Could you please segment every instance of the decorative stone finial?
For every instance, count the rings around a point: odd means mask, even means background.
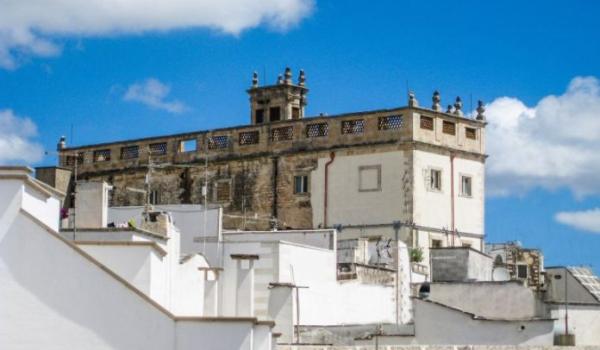
[[[292,82],[292,77],[291,68],[287,67],[286,66],[284,75],[285,77],[285,83],[287,84],[291,84]]]
[[[66,148],[66,138],[65,136],[61,136],[58,143],[57,144],[57,151],[60,151]]]
[[[408,103],[409,107],[418,107],[418,102],[415,96],[414,92],[410,91],[408,95],[409,99]]]
[[[447,108],[446,113],[452,113],[453,109],[452,105],[448,105]]]
[[[283,76],[280,74],[279,73],[277,80],[277,84],[283,84],[284,80],[283,81]]]
[[[485,117],[484,112],[485,114],[485,109],[484,104],[482,100],[478,100],[478,106],[476,110],[477,112],[476,120],[485,121],[486,118]]]
[[[305,84],[306,79],[304,70],[301,69],[299,72],[298,85],[300,86],[304,86]]]
[[[439,91],[435,90],[433,94],[432,99],[433,104],[432,105],[432,109],[435,111],[441,111],[442,109],[441,104],[440,106],[441,99]]]
[[[454,109],[454,114],[461,116],[463,115],[462,108],[462,101],[460,97],[458,95],[454,104],[455,111]]]
[[[258,87],[258,74],[255,70],[253,73],[252,83],[252,87]]]

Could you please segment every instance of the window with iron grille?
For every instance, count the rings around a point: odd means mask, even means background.
[[[208,148],[209,150],[222,149],[227,148],[229,145],[229,136],[225,135],[220,135],[222,136],[215,136],[209,137],[208,144]]]
[[[259,142],[259,131],[251,131],[247,132],[240,132],[239,135],[239,145],[245,145],[258,144]]]
[[[364,119],[359,119],[357,120],[350,120],[342,121],[342,131],[341,129],[342,134],[363,134],[364,130]]]
[[[139,157],[139,147],[138,145],[135,145],[131,146],[126,146],[121,148],[121,159],[135,159]]]
[[[75,164],[75,160],[77,160],[77,164],[79,165],[83,164],[84,160],[84,152],[79,152],[78,151],[77,156],[73,155],[67,155],[64,159],[64,165],[69,166],[74,166]]]
[[[160,204],[161,200],[161,194],[159,190],[151,190],[149,194],[149,202],[150,204],[155,205]]]
[[[400,114],[395,116],[389,116],[379,117],[378,122],[378,129],[381,130],[387,130],[400,129],[403,125],[403,118]]]
[[[443,127],[442,129],[443,133],[451,135],[455,135],[456,133],[456,124],[452,122],[447,121],[443,121]]]
[[[317,123],[313,124],[308,124],[306,127],[306,136],[310,138],[317,137],[323,137],[328,135],[328,124],[326,123]]]
[[[273,142],[284,141],[288,141],[293,139],[293,126],[285,126],[287,127],[283,127],[275,128],[271,129],[271,139]]]
[[[94,162],[99,162],[110,161],[111,157],[111,151],[108,149],[104,149],[102,150],[98,150],[94,151],[93,156]]]
[[[231,192],[231,185],[229,180],[225,180],[227,181],[219,181],[216,183],[215,190],[215,200],[218,202],[226,202],[230,200]]]
[[[166,155],[167,153],[167,144],[166,142],[162,142],[160,143],[154,143],[149,145],[149,151],[150,155]]]
[[[466,138],[475,140],[476,138],[476,130],[477,129],[473,128],[466,127],[465,130],[465,134]]]
[[[434,126],[433,119],[432,117],[422,116],[420,118],[420,125],[421,129],[433,130]]]

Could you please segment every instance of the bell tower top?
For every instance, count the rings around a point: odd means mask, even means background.
[[[300,70],[296,85],[292,81],[292,70],[287,66],[283,75],[279,75],[275,85],[259,86],[259,78],[257,72],[253,72],[252,86],[247,91],[250,96],[251,118],[252,125],[260,124],[282,120],[302,119],[304,116],[304,111],[307,101],[306,97],[308,90],[305,86],[306,77],[304,71]]]

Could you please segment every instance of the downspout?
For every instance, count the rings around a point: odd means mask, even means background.
[[[277,189],[278,181],[278,157],[273,157],[272,159],[273,165],[272,163],[273,168],[272,173],[273,178],[272,181],[272,191],[273,197],[272,212],[272,216],[274,228],[277,226],[278,220],[277,222],[278,212],[278,193]]]
[[[451,173],[450,182],[451,206],[451,225],[452,243],[453,248],[455,245],[455,210],[454,179],[454,160],[455,156],[453,152],[450,155],[450,169]]]
[[[328,201],[328,184],[329,170],[329,166],[334,162],[335,156],[335,152],[331,152],[330,155],[330,160],[326,162],[325,166],[324,189],[324,211],[323,224],[323,228],[327,228],[327,223]]]

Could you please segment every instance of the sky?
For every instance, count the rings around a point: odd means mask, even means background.
[[[544,249],[546,265],[588,265],[600,273],[600,80],[599,1],[409,1],[211,0],[87,0],[40,1],[32,0],[0,0],[0,164],[54,165],[52,153],[61,134],[71,146],[246,124],[250,121],[247,93],[253,70],[258,72],[261,83],[273,83],[286,66],[305,70],[310,91],[306,115],[331,114],[407,105],[407,90],[413,91],[422,105],[429,106],[434,89],[440,90],[443,105],[451,104],[456,96],[462,96],[467,112],[481,99],[487,108],[486,217],[486,239],[490,242],[518,240],[528,247]]]

